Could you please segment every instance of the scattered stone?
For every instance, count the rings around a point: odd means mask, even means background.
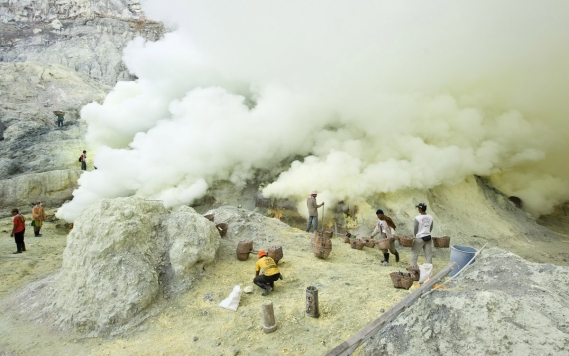
[[[198,341],[198,337],[196,336],[194,336],[193,339],[194,343],[196,341]]]
[[[252,293],[253,291],[253,287],[251,286],[247,286],[244,288],[244,292],[248,294]]]
[[[381,308],[380,311],[382,313],[386,312],[385,311],[384,308]]]
[[[216,346],[220,346],[221,344],[220,340],[219,342],[218,340],[216,343]]]
[[[203,301],[213,301],[213,297],[212,292],[209,292],[205,294],[203,298]]]

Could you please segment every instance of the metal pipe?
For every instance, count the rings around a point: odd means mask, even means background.
[[[313,286],[309,286],[306,290],[306,313],[310,316],[316,318],[320,316],[319,310],[318,299],[318,290],[317,288]]]

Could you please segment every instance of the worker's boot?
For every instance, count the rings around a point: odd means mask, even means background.
[[[399,254],[396,250],[394,253],[396,260],[396,262],[399,262],[400,259]]]
[[[266,290],[262,293],[262,296],[266,296],[274,289],[270,286],[268,286],[264,289]]]
[[[17,251],[12,253],[14,254],[18,254],[22,252],[21,248],[21,244],[19,243],[17,243]]]
[[[386,266],[388,265],[389,259],[389,253],[384,253],[384,260],[382,262],[383,265]]]

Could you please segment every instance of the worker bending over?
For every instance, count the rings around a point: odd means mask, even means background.
[[[258,260],[255,266],[256,272],[256,276],[253,281],[254,283],[265,291],[261,294],[264,296],[268,295],[269,292],[273,290],[274,286],[274,282],[279,279],[283,279],[275,262],[272,258],[268,256],[264,250],[261,250],[258,254]],[[260,274],[260,269],[264,270],[262,274]]]
[[[396,226],[390,217],[385,216],[383,210],[379,209],[376,212],[378,219],[377,225],[371,235],[371,239],[378,234],[380,234],[381,238],[390,238],[394,235]],[[389,252],[395,255],[396,262],[399,262],[399,254],[395,247],[394,239],[389,243]],[[384,266],[388,265],[389,259],[389,254],[387,249],[381,249],[385,259],[381,262]]]

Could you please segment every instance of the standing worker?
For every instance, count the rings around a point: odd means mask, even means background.
[[[414,237],[410,258],[410,264],[412,267],[416,267],[419,252],[423,249],[427,263],[432,264],[432,243],[431,232],[433,228],[433,216],[426,214],[427,204],[421,203],[416,206],[420,214],[414,218],[414,231],[415,239]]]
[[[275,262],[263,249],[258,254],[258,260],[255,266],[256,272],[256,276],[253,281],[255,285],[259,286],[260,288],[264,289],[263,296],[269,295],[267,294],[274,289],[274,282],[279,279],[283,279]],[[259,274],[261,269],[263,269],[263,274]]]
[[[81,163],[81,170],[87,170],[86,165],[86,155],[87,151],[85,150],[83,150],[83,152],[79,159],[79,160]]]
[[[316,201],[317,194],[317,190],[313,190],[311,194],[307,199],[307,204],[309,217],[308,220],[306,232],[309,232],[310,230],[311,225],[313,225],[315,232],[318,228],[318,213],[317,209],[325,204],[323,203],[318,205]]]
[[[57,126],[59,127],[63,127],[64,113],[65,112],[59,111],[54,111],[54,113],[57,117]]]
[[[10,236],[15,238],[15,242],[17,246],[17,251],[12,254],[18,254],[26,251],[24,240],[25,226],[25,218],[20,214],[18,208],[12,209],[13,223],[13,227],[12,232]]]
[[[46,218],[46,215],[43,206],[42,206],[40,201],[36,201],[36,204],[32,210],[32,217],[34,229],[34,233],[36,237],[40,237],[42,236],[40,232],[43,222]]]
[[[379,209],[375,212],[378,218],[378,221],[376,226],[370,237],[372,238],[378,234],[381,234],[381,238],[391,238],[395,232],[396,226],[390,217],[385,216],[383,210]],[[399,262],[399,254],[395,247],[394,241],[392,240],[389,245],[389,251],[386,249],[381,250],[384,256],[384,260],[382,262],[383,266],[387,266],[389,261],[389,253],[390,252],[395,255],[396,262]]]

